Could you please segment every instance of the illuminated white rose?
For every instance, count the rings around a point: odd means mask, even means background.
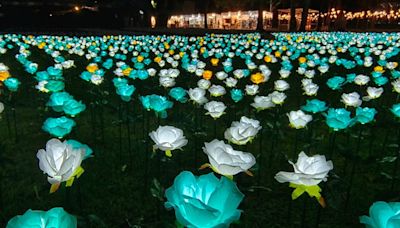
[[[304,75],[306,71],[306,69],[302,67],[300,67],[297,69],[297,73],[301,75]]]
[[[238,81],[237,80],[237,79],[230,77],[228,77],[225,81],[226,86],[227,86],[231,88],[236,86]]]
[[[206,115],[209,115],[215,119],[220,117],[226,112],[224,112],[227,107],[226,106],[223,102],[212,101],[210,102],[209,102],[204,105],[204,109],[208,110],[207,111]]]
[[[400,93],[400,79],[398,79],[396,80],[391,83],[393,87],[393,91],[398,92],[396,93]]]
[[[317,185],[323,181],[327,181],[328,172],[333,169],[333,165],[332,161],[326,161],[325,155],[316,155],[309,157],[303,152],[301,152],[298,157],[296,164],[290,161],[288,162],[294,167],[294,172],[284,172],[282,171],[276,174],[275,177],[276,180],[281,183],[285,183],[287,182],[299,185],[312,186]]]
[[[151,68],[147,69],[147,71],[150,77],[152,77],[156,75],[157,74],[157,70],[154,69],[154,68]]]
[[[188,92],[190,99],[191,100],[201,105],[207,102],[208,101],[206,97],[205,96],[206,92],[205,90],[200,88],[196,88],[192,89],[190,88]]]
[[[180,71],[177,69],[168,69],[168,76],[172,78],[176,78],[180,75]]]
[[[360,96],[357,92],[353,92],[353,93],[346,94],[342,94],[341,98],[342,98],[341,100],[346,106],[357,107],[361,105],[362,103],[362,99],[361,101]]]
[[[322,74],[327,72],[329,69],[329,65],[322,65],[318,67],[318,69]]]
[[[39,160],[39,167],[44,173],[48,175],[48,182],[53,185],[58,185],[62,182],[69,180],[74,174],[80,166],[85,155],[85,151],[81,149],[75,149],[70,145],[57,139],[50,139],[46,145],[46,149],[40,149],[37,153],[37,157]]]
[[[281,78],[285,78],[289,77],[289,76],[291,72],[291,71],[285,69],[281,69],[279,72],[279,73],[281,77]]]
[[[242,172],[247,172],[251,167],[255,165],[256,161],[255,157],[250,153],[239,151],[234,150],[230,145],[226,144],[222,141],[215,139],[209,143],[205,143],[203,150],[208,157],[210,164],[214,171],[222,175],[231,176],[235,175]]]
[[[188,143],[188,141],[183,134],[183,132],[181,129],[171,126],[159,126],[157,130],[150,133],[149,134],[150,138],[152,139],[155,144],[154,146],[153,144],[153,150],[159,149],[163,151],[165,151],[166,156],[171,157],[172,157],[172,155],[171,151],[173,150],[180,149]]]
[[[5,107],[4,109],[4,105],[1,101],[0,104],[0,114],[4,111]]]
[[[290,126],[296,129],[299,129],[303,128],[312,120],[312,116],[304,113],[302,110],[297,110],[299,111],[292,111],[286,115],[289,117]]]
[[[227,73],[223,71],[220,71],[216,73],[216,77],[220,80],[221,80],[221,81],[226,79],[228,76],[228,74]]]
[[[212,85],[208,90],[211,95],[211,96],[216,97],[221,96],[226,94],[226,91],[224,87],[219,85]]]
[[[206,89],[204,90],[208,89],[211,85],[211,82],[208,80],[205,79],[201,79],[197,82],[197,86],[202,89]]]
[[[307,70],[305,73],[305,77],[310,78],[314,78],[315,72],[314,70]]]
[[[262,110],[268,109],[274,107],[275,107],[275,105],[272,101],[270,96],[257,96],[254,98],[254,102],[250,105],[259,111]]]
[[[103,81],[104,78],[103,77],[99,75],[93,74],[91,77],[91,83],[95,84],[96,85],[100,85]]]
[[[252,96],[258,93],[259,87],[258,85],[246,85],[245,92],[246,90],[246,94]]]
[[[366,85],[370,80],[370,78],[368,76],[364,75],[357,75],[354,80],[354,83],[358,85]]]
[[[282,80],[278,80],[274,82],[274,86],[275,90],[282,92],[290,88],[290,86],[286,81]]]
[[[380,97],[384,91],[384,89],[380,87],[379,88],[373,87],[368,87],[367,89],[368,99],[375,99]]]
[[[197,68],[195,72],[196,76],[201,77],[203,76],[204,70],[205,69]]]
[[[278,104],[279,105],[283,104],[286,98],[287,97],[285,93],[280,92],[276,91],[275,91],[270,94],[269,95],[271,99],[271,100],[274,104]]]
[[[160,85],[166,88],[171,87],[173,87],[175,84],[175,79],[170,77],[160,77],[159,80]]]
[[[317,84],[313,83],[309,83],[304,86],[303,87],[304,93],[309,96],[315,96],[317,93],[319,89],[319,86]]]
[[[238,79],[240,79],[244,77],[245,75],[243,70],[241,69],[235,69],[237,70],[233,71],[233,75]]]
[[[234,121],[231,126],[231,127],[226,130],[224,134],[225,137],[228,141],[238,145],[244,145],[246,144],[253,139],[262,128],[259,121],[248,118],[243,116],[240,120],[240,122]]]

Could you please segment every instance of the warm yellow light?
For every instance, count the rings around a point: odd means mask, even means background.
[[[79,11],[80,10],[79,6],[75,6],[74,9],[75,11]]]
[[[151,16],[151,28],[155,28],[156,24],[156,20],[155,16]]]

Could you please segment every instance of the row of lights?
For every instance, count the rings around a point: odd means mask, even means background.
[[[384,11],[386,10],[378,11],[371,11],[371,10],[355,12],[346,12],[348,11],[333,8],[327,13],[322,14],[322,17],[328,17],[331,19],[337,19],[341,14],[344,15],[344,16],[346,20],[363,19],[388,19],[388,20],[392,19],[396,20],[396,19],[400,18],[400,9],[396,10]]]

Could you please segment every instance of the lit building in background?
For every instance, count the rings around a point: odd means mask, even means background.
[[[209,29],[225,29],[248,30],[253,30],[257,28],[258,11],[238,11],[234,12],[210,13],[207,14],[207,24]],[[204,28],[204,14],[191,14],[189,15],[174,15],[168,18],[168,28]],[[279,30],[289,30],[290,13],[290,9],[280,9],[278,17],[279,19]],[[319,11],[310,9],[306,27],[307,30],[313,30],[317,29]],[[273,16],[272,12],[263,11],[263,25],[264,29],[271,29]],[[300,8],[296,10],[296,15],[297,25],[300,26],[302,9]]]

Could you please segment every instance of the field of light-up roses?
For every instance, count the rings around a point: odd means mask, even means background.
[[[400,179],[400,33],[314,33],[274,33],[274,40],[264,39],[258,34],[225,35],[209,34],[199,37],[173,36],[59,36],[3,34],[0,38],[0,225],[9,228],[41,226],[50,227],[322,227],[400,227]]]

